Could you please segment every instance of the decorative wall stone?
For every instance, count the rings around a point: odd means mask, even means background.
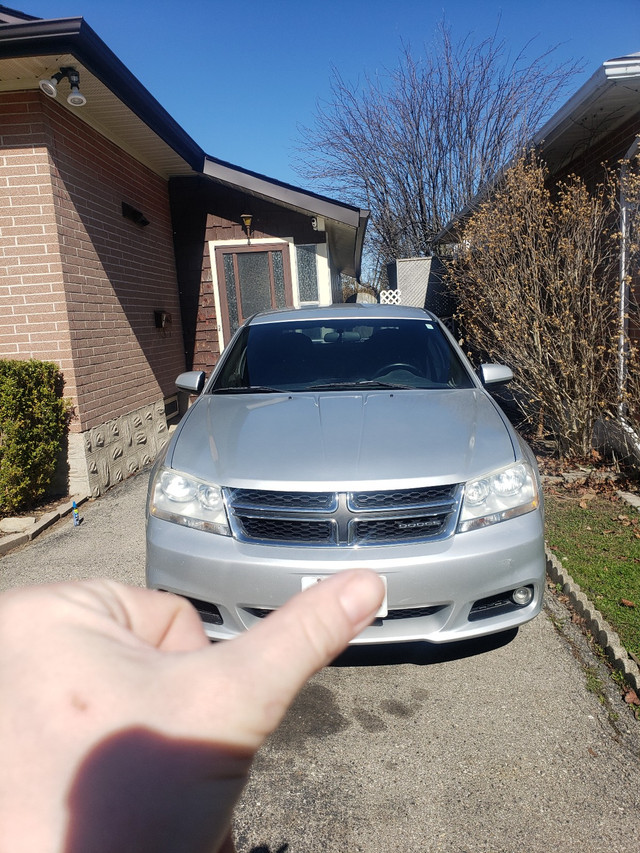
[[[92,497],[98,497],[110,487],[150,465],[168,441],[169,437],[164,408],[164,399],[144,406],[132,412],[95,427],[81,434],[84,466],[80,463],[76,446],[74,456],[74,465],[69,467],[74,476],[69,488],[72,494],[88,494]]]

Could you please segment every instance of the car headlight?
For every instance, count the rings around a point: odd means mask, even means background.
[[[535,510],[539,505],[539,496],[536,478],[530,465],[526,463],[518,463],[494,472],[484,477],[466,483],[457,532],[465,532],[494,524]]]
[[[156,473],[150,491],[149,513],[155,517],[193,528],[223,535],[230,535],[226,512],[221,488],[165,467],[160,467]]]

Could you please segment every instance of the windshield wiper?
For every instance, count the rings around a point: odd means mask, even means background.
[[[266,386],[231,386],[227,387],[214,388],[211,392],[213,394],[243,394],[266,393],[275,393],[284,394],[289,393],[287,390],[279,389]]]
[[[309,386],[307,390],[312,391],[339,390],[364,389],[379,390],[415,390],[415,386],[411,385],[383,382],[376,380],[361,380],[349,382],[336,382],[314,385]]]

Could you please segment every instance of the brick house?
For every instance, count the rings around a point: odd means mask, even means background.
[[[190,368],[210,370],[237,325],[248,315],[264,307],[340,301],[340,274],[358,277],[367,212],[206,156],[81,18],[41,20],[0,6],[0,358],[55,360],[65,376],[65,393],[74,405],[68,456],[70,492],[96,495],[151,461],[167,438],[167,416],[178,412],[181,404],[174,383],[177,374]]]

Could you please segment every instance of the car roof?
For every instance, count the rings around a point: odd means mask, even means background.
[[[329,305],[265,311],[255,315],[248,320],[248,325],[264,324],[291,321],[325,321],[333,323],[343,320],[366,322],[373,319],[412,319],[423,320],[428,319],[435,320],[436,318],[424,309],[408,306],[386,305],[366,303],[344,303]]]

